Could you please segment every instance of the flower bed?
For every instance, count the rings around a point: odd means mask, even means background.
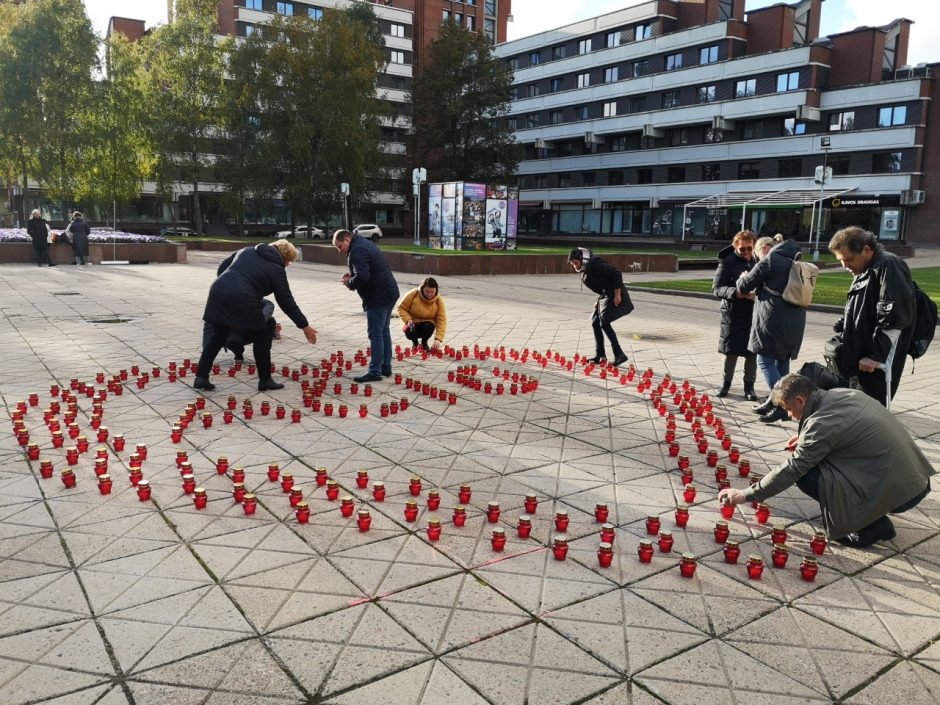
[[[161,263],[186,263],[186,245],[179,245],[159,236],[145,235],[100,229],[93,229],[89,238],[89,260],[95,264],[105,261],[126,261],[132,264]],[[27,264],[33,262],[32,241],[24,228],[0,228],[0,264]],[[63,243],[52,243],[50,247],[50,257],[55,264],[69,264],[74,262],[71,245]]]
[[[171,241],[159,236],[135,234],[122,231],[116,231],[92,228],[89,238],[90,243],[110,243],[114,242],[121,243],[147,244],[160,243],[167,243]],[[20,242],[31,243],[31,239],[25,228],[0,228],[0,242]],[[57,234],[55,229],[52,233]]]

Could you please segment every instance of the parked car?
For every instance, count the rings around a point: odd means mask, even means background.
[[[186,237],[196,235],[196,231],[188,227],[176,226],[170,226],[161,229],[159,234],[164,237],[176,236],[177,237]]]
[[[360,224],[355,227],[353,231],[354,234],[371,239],[374,243],[384,236],[381,229],[377,224]]]
[[[311,226],[301,225],[303,226],[296,226],[293,231],[289,230],[277,231],[274,236],[279,239],[291,239],[296,237],[303,239],[326,239],[326,233],[322,229]]]

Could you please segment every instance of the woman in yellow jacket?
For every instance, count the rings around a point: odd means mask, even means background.
[[[424,350],[429,350],[428,341],[434,335],[433,349],[438,350],[445,337],[447,319],[444,301],[440,295],[437,281],[431,277],[427,277],[421,282],[420,286],[406,293],[398,307],[398,311],[405,336],[416,346],[419,342]]]

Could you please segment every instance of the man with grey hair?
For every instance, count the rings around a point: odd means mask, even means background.
[[[31,217],[27,225],[27,231],[32,241],[35,262],[38,267],[44,263],[51,267],[54,264],[51,262],[48,243],[49,231],[48,223],[42,217],[39,209],[34,209],[31,214]]]
[[[819,502],[823,525],[829,537],[844,545],[860,548],[895,537],[895,529],[887,514],[904,512],[916,506],[929,492],[931,475],[936,472],[902,424],[883,406],[860,390],[842,388],[825,391],[817,388],[811,380],[798,374],[788,374],[775,385],[771,399],[799,423],[798,433],[789,439],[786,449],[793,454],[785,462],[747,489],[726,488],[719,492],[719,501],[732,504],[754,501],[762,502],[795,484],[802,491]]]
[[[867,394],[888,407],[897,390],[904,367],[916,312],[915,291],[909,268],[903,260],[885,250],[872,233],[858,227],[848,227],[836,232],[828,246],[843,267],[855,275],[848,293],[843,317],[834,325],[834,330],[842,335],[842,352],[838,364],[841,374]]]

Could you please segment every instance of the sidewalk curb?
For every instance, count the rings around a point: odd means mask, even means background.
[[[640,285],[628,285],[624,287],[629,291],[633,291],[663,295],[670,295],[679,297],[718,300],[712,294],[675,290],[644,287]],[[844,308],[832,305],[812,304],[806,308],[811,311],[830,313],[842,313]]]

